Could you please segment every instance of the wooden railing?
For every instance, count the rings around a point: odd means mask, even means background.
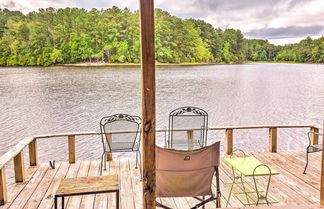
[[[68,155],[69,163],[76,163],[76,157],[75,142],[76,136],[87,136],[100,135],[100,133],[94,132],[77,132],[75,133],[63,133],[43,135],[39,135],[31,137],[26,137],[6,153],[0,157],[0,205],[4,204],[8,201],[7,190],[7,182],[6,175],[5,166],[9,161],[13,159],[14,165],[15,182],[25,182],[25,172],[23,154],[23,149],[28,146],[29,150],[29,162],[30,166],[37,166],[38,162],[37,144],[37,140],[46,138],[63,137],[67,137],[68,141]],[[277,152],[278,140],[278,135],[277,130],[283,128],[309,128],[313,132],[319,132],[319,128],[311,125],[263,125],[261,126],[236,126],[218,127],[214,127],[207,129],[210,131],[225,130],[225,135],[226,153],[230,154],[233,150],[234,145],[233,134],[235,130],[246,129],[269,129],[269,152]],[[180,129],[175,131],[187,131],[187,135],[189,140],[193,137],[193,131],[201,129]],[[321,189],[321,204],[324,204],[324,174],[322,174],[323,183]],[[317,135],[314,135],[311,139],[311,144],[318,144],[319,139]],[[112,134],[110,135],[125,133],[131,133],[132,131],[127,132],[112,132],[108,134]],[[168,130],[160,129],[155,132],[165,132]],[[324,168],[324,164],[323,162],[322,171]]]

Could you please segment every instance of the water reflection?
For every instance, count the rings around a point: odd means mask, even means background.
[[[280,124],[309,124],[322,125],[324,114],[324,65],[294,64],[265,64],[227,65],[192,67],[162,67],[157,70],[157,90],[156,94],[157,118],[157,127],[162,128],[167,126],[168,114],[171,110],[181,106],[192,105],[206,110],[209,114],[209,126]],[[140,80],[140,68],[74,68],[52,67],[50,68],[20,68],[0,69],[0,154],[2,154],[24,137],[37,134],[76,131],[98,131],[100,117],[120,112],[137,115],[141,115]],[[234,132],[235,146],[246,149],[265,149],[267,144],[267,130],[242,130]],[[307,142],[305,135],[306,130],[279,130],[279,145],[281,149],[303,149]],[[78,157],[87,158],[98,157],[101,150],[99,137],[82,137],[77,140]],[[53,141],[41,141],[40,152],[46,159],[50,152],[58,158],[67,159],[66,139],[53,139]],[[209,134],[211,140],[223,140],[224,132],[215,132]],[[162,144],[164,138],[163,134],[158,136],[158,141]]]

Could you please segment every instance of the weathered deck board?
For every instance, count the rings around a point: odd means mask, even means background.
[[[34,175],[39,168],[40,167],[31,167],[27,169],[26,176],[27,177],[25,182],[16,184],[9,186],[8,197],[9,201],[6,205],[2,206],[0,206],[1,209],[5,209],[9,208],[10,205],[15,201],[17,197],[20,193],[25,187],[29,182],[30,179],[33,178]]]
[[[65,177],[69,169],[70,165],[68,162],[63,162],[60,168],[56,174],[47,191],[40,203],[40,206],[39,204],[38,208],[47,209],[51,209],[53,205],[53,201],[54,195],[59,186],[61,179]]]
[[[83,197],[81,202],[80,209],[93,209],[93,207],[95,199],[95,195],[87,195]],[[91,161],[90,167],[87,176],[98,176],[99,166],[99,161]]]
[[[61,165],[63,164],[59,164],[58,167],[58,169],[48,169],[46,173],[33,194],[29,199],[26,204],[25,203],[24,209],[32,209],[37,208],[47,191],[54,177],[59,170],[64,170],[64,168],[61,169]]]
[[[319,208],[320,153],[316,153],[310,154],[308,171],[306,175],[302,174],[305,163],[305,153],[301,151],[291,151],[285,152],[281,151],[277,153],[261,152],[257,152],[249,153],[261,161],[281,173],[277,176],[273,176],[271,183],[270,193],[280,202],[273,208],[294,208],[294,205],[299,205],[300,208]],[[8,186],[9,202],[5,205],[0,207],[0,209],[12,209],[19,208],[29,209],[33,208],[46,209],[53,208],[53,197],[61,179],[79,176],[97,176],[100,162],[96,160],[90,161],[77,161],[74,165],[67,162],[57,163],[56,169],[51,169],[48,164],[41,164],[38,166],[27,169],[26,173],[27,181]],[[139,170],[135,168],[135,159],[115,158],[113,161],[107,162],[107,169],[103,173],[104,175],[115,174],[119,174],[121,189],[121,208],[126,209],[130,208],[135,209],[140,209],[142,202],[142,183],[140,180]],[[87,209],[93,208],[110,209],[115,208],[115,204],[116,198],[114,193],[110,194],[102,194],[81,196],[66,198],[65,204],[67,209],[74,209],[78,208]],[[230,187],[225,184],[231,182],[232,172],[231,168],[222,162],[220,168],[222,200],[222,206],[226,206],[225,205]],[[180,209],[186,209],[195,204],[197,200],[190,198],[158,198],[158,201],[173,208]],[[235,196],[231,196],[229,207],[242,208],[243,206]],[[215,208],[215,203],[209,203],[205,208]],[[259,181],[265,181],[265,177],[261,177]],[[255,208],[268,208],[264,206]],[[59,199],[59,209],[61,203]],[[282,206],[286,204],[291,206]]]
[[[69,198],[68,204],[66,208],[69,209],[76,208],[80,208],[81,203],[83,196],[73,196]],[[82,161],[78,172],[77,177],[86,177],[88,174],[90,165],[90,161]]]
[[[21,191],[17,197],[12,203],[9,208],[23,208],[29,199],[35,192],[35,190],[44,177],[48,169],[48,166],[44,165],[41,165],[39,169],[37,171],[29,181],[22,191]]]

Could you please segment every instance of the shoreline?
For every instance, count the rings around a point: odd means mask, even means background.
[[[139,67],[141,66],[140,62],[139,64],[133,63],[76,63],[72,64],[56,64],[52,66],[56,66],[73,67]],[[196,66],[213,65],[218,65],[227,64],[225,63],[156,63],[156,66]]]
[[[202,66],[221,65],[236,65],[253,64],[257,63],[282,64],[308,64],[323,65],[324,63],[303,63],[299,62],[281,61],[283,62],[275,61],[246,61],[242,63],[158,63],[157,61],[156,66],[158,67],[160,66],[165,67],[169,67],[186,66],[190,67],[191,66]],[[0,68],[15,68],[32,67],[39,68],[46,67],[44,68],[51,67],[141,67],[141,64],[131,63],[74,63],[70,64],[58,64],[47,66],[0,66]]]
[[[168,67],[173,66],[199,66],[218,65],[240,65],[244,64],[263,63],[274,63],[293,64],[324,64],[324,63],[307,63],[288,61],[246,61],[242,63],[222,63],[224,62],[218,63],[161,63],[157,62],[155,66],[164,66]],[[139,67],[141,66],[140,62],[139,64],[133,63],[76,63],[72,64],[57,64],[52,66],[56,66],[73,67]]]
[[[281,64],[279,63],[286,64],[324,64],[324,63],[316,63],[306,62],[302,62],[286,61],[246,61],[245,64],[254,63],[274,63]]]

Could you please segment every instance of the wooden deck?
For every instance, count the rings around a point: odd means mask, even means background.
[[[280,175],[272,177],[271,184],[270,195],[280,202],[275,204],[277,209],[281,205],[291,205],[287,208],[294,208],[294,205],[299,205],[299,208],[319,208],[320,170],[320,157],[321,153],[316,153],[310,154],[310,163],[306,175],[302,174],[305,163],[305,153],[301,151],[281,151],[277,153],[261,152],[257,152],[249,153],[264,163],[279,171]],[[77,161],[74,165],[67,162],[56,163],[56,169],[51,169],[48,164],[41,164],[36,167],[31,167],[26,171],[27,179],[24,183],[17,183],[12,186],[8,186],[8,195],[9,202],[5,205],[0,207],[0,209],[15,208],[34,209],[38,208],[42,209],[53,208],[53,196],[62,178],[74,177],[91,176],[98,175],[99,161],[94,160],[90,161]],[[126,209],[138,209],[142,208],[142,190],[138,171],[135,167],[135,163],[134,159],[116,158],[107,164],[107,169],[104,174],[118,174],[121,180],[121,208]],[[98,195],[79,196],[67,198],[65,202],[68,209],[85,208],[115,208],[115,194],[100,194]],[[225,206],[225,202],[229,189],[228,183],[231,181],[231,170],[223,161],[220,168],[222,200],[222,206]],[[196,200],[192,198],[164,198],[157,200],[173,208],[182,209],[186,209],[195,204]],[[235,196],[231,196],[230,207],[240,208],[244,206]],[[210,203],[206,208],[215,208],[214,204]],[[262,176],[260,181],[264,182],[266,181]],[[286,208],[287,206],[281,207]]]

